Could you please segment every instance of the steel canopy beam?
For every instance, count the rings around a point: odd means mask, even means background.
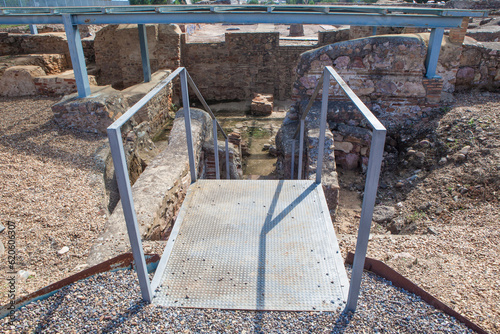
[[[333,6],[319,6],[281,5],[277,6],[259,5],[244,5],[240,6],[226,5],[197,5],[193,6],[171,5],[135,5],[133,6],[112,6],[108,7],[104,6],[76,7],[16,7],[4,8],[0,10],[0,14],[60,14],[67,13],[71,14],[92,13],[143,13],[152,12],[173,13],[188,12],[192,13],[215,12],[274,13],[309,13],[313,12],[330,13],[377,13],[386,15],[399,14],[401,13],[414,15],[419,14],[444,16],[475,17],[487,17],[487,10],[471,10],[451,9],[429,8],[398,6],[361,6],[357,5],[341,6],[337,5]]]
[[[79,97],[81,98],[89,96],[91,93],[83,49],[80,35],[78,27],[72,20],[72,16],[69,14],[63,14],[63,22],[67,38],[71,59],[73,69]]]
[[[172,23],[176,24],[189,23],[219,23],[242,24],[274,23],[277,24],[329,24],[371,26],[415,27],[434,28],[457,28],[461,27],[462,17],[447,17],[420,15],[390,15],[349,13],[345,14],[335,13],[328,14],[324,13],[284,13],[274,12],[266,14],[260,13],[236,13],[228,12],[206,13],[195,13],[161,13],[109,14],[105,15],[79,14],[74,15],[74,22],[77,24],[116,24],[135,23],[139,24],[164,23]]]
[[[436,28],[449,28],[460,27],[462,17],[487,17],[487,11],[481,11],[429,8],[401,7],[369,6],[240,6],[202,6],[198,5],[186,6],[159,5],[159,6],[66,7],[54,8],[0,8],[0,23],[9,24],[23,23],[27,24],[62,23],[61,14],[71,14],[74,18],[74,24],[115,24],[185,23],[217,23],[250,24],[258,23],[299,24],[336,24],[370,26],[400,26]]]
[[[144,82],[150,82],[151,80],[151,74],[150,61],[148,45],[147,39],[147,35],[146,26],[143,24],[138,24],[139,41],[140,45],[142,65],[143,69]]]

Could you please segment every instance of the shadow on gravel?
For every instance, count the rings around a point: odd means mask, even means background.
[[[141,312],[147,304],[147,302],[141,301],[136,303],[131,306],[125,311],[113,317],[106,326],[102,328],[102,333],[109,333],[114,332],[118,328],[123,325],[126,321],[131,319],[134,316]]]
[[[34,330],[34,333],[43,333],[46,326],[51,322],[53,315],[57,314],[58,312],[57,311],[65,299],[69,292],[68,288],[62,290],[58,293],[59,297],[53,304],[51,304],[47,311],[45,315],[40,321],[37,326]]]

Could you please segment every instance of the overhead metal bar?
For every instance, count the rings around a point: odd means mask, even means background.
[[[390,14],[422,14],[429,15],[471,17],[484,17],[488,11],[475,10],[477,11],[454,9],[424,8],[410,7],[361,6],[356,5],[346,6],[306,6],[286,5],[272,6],[262,5],[258,6],[254,5],[242,6],[212,5],[208,6],[200,5],[179,6],[177,5],[146,5],[142,6],[117,6],[105,7],[107,6],[91,7],[11,7],[2,9],[4,12],[10,14],[37,14],[68,13],[72,14],[85,13],[136,13],[159,12],[167,13],[170,12],[196,12],[200,13],[205,12],[246,12],[263,13],[267,12],[280,13],[294,12],[303,13],[313,12],[330,13],[376,13],[389,15]]]
[[[400,26],[438,28],[459,28],[463,17],[487,17],[487,11],[451,10],[428,8],[365,6],[200,6],[196,5],[186,6],[180,6],[164,5],[166,6],[88,7],[36,8],[5,8],[0,11],[0,23],[7,24],[26,23],[30,24],[43,23],[62,23],[61,15],[65,13],[73,15],[73,23],[78,24],[111,24],[134,23],[138,24],[159,23],[226,23],[243,24],[266,23],[289,24],[338,24],[368,26]]]

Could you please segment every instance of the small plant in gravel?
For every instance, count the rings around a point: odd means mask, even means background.
[[[419,211],[414,211],[412,214],[407,217],[407,220],[411,222],[415,222],[420,220],[426,217],[426,216],[425,212]]]

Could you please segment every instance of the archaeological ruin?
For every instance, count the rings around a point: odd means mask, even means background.
[[[265,10],[277,23],[270,23],[263,12],[250,15],[228,11],[227,18],[208,7],[179,18],[162,7],[148,6],[144,11],[96,10],[21,13],[12,8],[0,11],[0,23],[13,24],[20,17],[46,17],[47,25],[38,24],[38,34],[14,30],[0,32],[0,96],[7,98],[44,96],[61,97],[51,108],[54,120],[60,127],[110,136],[110,142],[100,148],[94,157],[103,168],[101,184],[104,193],[107,222],[103,232],[89,250],[87,264],[92,267],[133,249],[143,300],[152,301],[155,289],[162,290],[162,277],[148,281],[141,240],[166,242],[166,254],[176,247],[174,239],[192,241],[176,222],[198,211],[209,212],[207,221],[227,210],[227,216],[257,212],[248,204],[257,203],[265,208],[261,216],[264,225],[255,234],[263,241],[252,246],[260,251],[255,257],[259,268],[255,273],[257,294],[265,294],[265,264],[266,240],[282,218],[290,214],[311,193],[319,208],[310,215],[336,224],[343,173],[367,182],[367,187],[360,191],[368,202],[356,218],[360,222],[357,256],[353,266],[362,272],[377,193],[379,170],[394,164],[407,146],[408,132],[425,127],[446,111],[454,100],[454,93],[466,91],[498,92],[500,85],[500,21],[497,8],[489,15],[482,7],[464,8],[455,0],[442,5],[414,6],[372,6],[359,11],[326,6],[324,12],[302,10],[312,17],[297,33],[290,29],[296,17],[276,6]],[[339,299],[326,306],[315,304],[314,310],[330,310],[333,306],[355,310],[359,286],[354,269],[351,292],[345,272],[340,272]],[[237,307],[232,304],[206,304],[213,308],[277,310],[305,310],[303,305],[284,304],[266,305],[264,298],[257,297],[254,304]],[[213,195],[206,180],[222,182],[227,179],[241,183],[222,197]],[[272,184],[272,193],[263,187],[249,203],[243,190],[250,184]],[[330,257],[342,265],[332,223],[321,233],[333,236],[336,254]],[[207,306],[187,295],[182,302],[189,307]],[[211,196],[241,209],[217,208]],[[163,270],[183,271],[161,259],[157,267]],[[412,148],[412,159],[418,160],[423,153]],[[332,75],[324,79],[330,67],[346,84]],[[384,141],[374,143],[382,128]],[[288,184],[282,180],[312,183]],[[291,203],[282,205],[280,195]],[[123,154],[123,162],[118,162],[118,154]]]

